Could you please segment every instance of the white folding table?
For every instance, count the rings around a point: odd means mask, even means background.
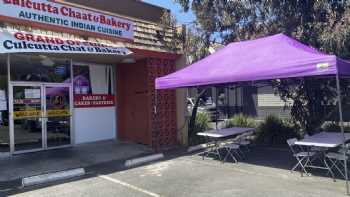
[[[335,148],[343,144],[344,137],[342,133],[337,132],[322,132],[308,137],[302,140],[295,142],[296,145],[305,146],[310,148],[313,147],[331,148]],[[324,166],[317,166],[312,164],[306,163],[305,167],[308,168],[312,168],[325,169],[329,171],[333,177],[334,178],[333,172],[332,171],[328,165],[325,159],[325,151],[321,151],[320,153],[321,153],[323,158],[322,158]],[[345,141],[346,141],[350,140],[350,135],[349,133],[345,133]]]
[[[296,142],[295,144],[303,146],[326,147],[324,148],[334,148],[340,146],[343,142],[343,136],[341,133],[329,132],[322,132],[317,134],[316,134],[302,140]],[[350,133],[345,133],[345,141],[346,141],[350,140]]]
[[[197,133],[197,135],[202,136],[213,138],[224,138],[241,134],[248,132],[253,131],[256,129],[254,128],[247,128],[235,127],[231,127],[233,128],[217,129],[211,130],[204,132]]]
[[[220,139],[236,136],[244,133],[253,131],[256,129],[254,128],[249,128],[235,127],[231,127],[233,128],[217,129],[211,130],[204,132],[200,132],[196,134],[199,136],[201,136],[213,139],[214,143],[212,147],[211,146],[209,151],[206,151],[207,155],[212,154],[217,155],[221,161],[221,157],[218,148],[219,148],[219,144],[218,143]]]

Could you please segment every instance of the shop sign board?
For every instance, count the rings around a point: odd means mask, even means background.
[[[104,94],[82,94],[78,95],[75,95],[74,98],[74,107],[77,108],[87,108],[100,107],[104,107],[115,106],[115,104],[114,95]]]
[[[133,53],[128,49],[122,46],[114,46],[82,40],[75,40],[65,39],[58,37],[49,36],[43,35],[39,35],[26,32],[18,32],[0,31],[0,53],[52,53],[89,54],[93,54],[116,55],[125,56]]]
[[[75,30],[97,34],[104,35],[111,37],[133,40],[134,24],[131,20],[106,14],[92,10],[80,8],[73,6],[53,1],[43,0],[0,0],[0,16],[2,16],[3,20],[12,19],[29,22],[34,24],[47,25]]]

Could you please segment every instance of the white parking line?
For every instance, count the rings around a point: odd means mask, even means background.
[[[105,175],[99,175],[98,177],[112,182],[115,183],[116,183],[129,188],[135,190],[153,197],[162,197],[159,195],[154,193],[143,189],[130,184],[113,178],[109,177]]]

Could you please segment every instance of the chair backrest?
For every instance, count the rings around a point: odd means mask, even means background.
[[[233,140],[234,141],[238,143],[242,141],[244,137],[242,133],[241,135],[236,136]]]
[[[350,144],[348,143],[346,143],[345,146],[345,148],[350,149]]]
[[[292,138],[287,140],[287,144],[290,146],[294,146],[296,144],[294,143],[298,141],[297,138]]]
[[[350,155],[350,144],[349,143],[345,144],[344,148],[342,145],[341,149],[340,147],[338,151],[340,153],[347,153],[345,154]]]
[[[244,133],[239,136],[244,139],[245,138],[249,136],[251,134],[247,133]]]
[[[240,140],[244,140],[248,138],[250,136],[254,134],[253,132],[246,132],[244,133],[239,135],[238,138]]]
[[[293,154],[297,153],[296,152],[296,151],[293,147],[295,146],[295,142],[299,141],[296,139],[298,138],[290,138],[292,139],[288,139],[287,142],[288,145]]]

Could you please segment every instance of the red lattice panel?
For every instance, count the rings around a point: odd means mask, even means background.
[[[177,144],[177,140],[176,99],[176,95],[175,90],[163,90],[157,91],[157,96],[155,89],[155,78],[166,75],[175,71],[176,69],[174,60],[161,59],[155,58],[151,58],[147,60],[148,72],[148,84],[151,98],[149,103],[151,108],[154,109],[155,103],[157,99],[157,113],[152,113],[151,119],[150,121],[151,125],[152,137],[152,146],[156,149]]]

